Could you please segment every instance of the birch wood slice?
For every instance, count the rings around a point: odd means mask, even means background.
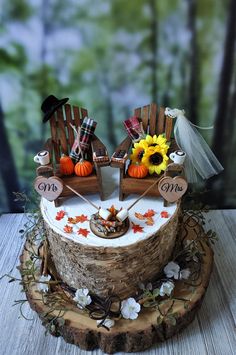
[[[203,300],[210,278],[213,262],[213,252],[206,242],[201,241],[204,251],[203,261],[200,276],[195,282],[195,286],[190,285],[179,280],[176,284],[174,294],[176,300],[171,311],[175,316],[175,321],[164,317],[160,323],[160,314],[157,309],[149,308],[142,308],[138,318],[134,321],[122,319],[116,321],[115,326],[108,331],[103,328],[98,328],[95,320],[89,318],[88,314],[78,309],[73,302],[65,298],[64,305],[65,312],[59,314],[64,321],[55,325],[51,331],[53,335],[62,336],[66,342],[74,344],[78,346],[82,349],[91,350],[99,348],[106,353],[125,352],[133,352],[142,351],[152,346],[154,343],[166,340],[187,326],[193,319]],[[58,316],[58,309],[48,314],[49,309],[47,302],[51,301],[55,293],[55,297],[62,292],[59,287],[58,292],[54,293],[45,297],[43,302],[40,298],[36,286],[32,284],[26,288],[27,298],[31,306],[38,314],[45,326],[49,328],[50,322],[53,318]],[[26,244],[21,259],[21,271],[25,268],[27,260],[31,258]],[[189,227],[181,232],[185,239],[187,230],[187,239],[195,239],[194,231],[197,227],[195,223],[194,229]],[[171,300],[167,300],[166,307],[170,307]],[[188,299],[187,304],[179,299]],[[23,280],[27,281],[27,276],[23,276]]]

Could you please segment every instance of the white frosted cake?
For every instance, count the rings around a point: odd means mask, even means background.
[[[55,207],[53,203],[43,198],[41,202],[41,210],[45,223],[53,261],[60,277],[65,283],[74,288],[86,288],[100,296],[106,296],[112,293],[124,298],[134,294],[137,290],[139,283],[149,282],[155,278],[170,258],[174,247],[178,228],[179,206],[175,203],[164,208],[162,198],[150,197],[145,197],[130,210],[129,217],[130,222],[128,231],[122,236],[113,239],[97,237],[90,229],[89,219],[96,210],[91,206],[77,197],[73,197],[64,201],[60,207]],[[104,181],[109,199],[101,203],[103,208],[109,208],[113,205],[117,209],[126,208],[137,199],[137,195],[131,195],[124,201],[119,201],[117,197],[116,173],[111,176],[111,169],[106,171],[109,175],[109,184],[107,184],[105,173]],[[86,196],[94,203],[101,204],[99,197],[93,194]]]

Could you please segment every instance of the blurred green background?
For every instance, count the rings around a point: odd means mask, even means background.
[[[42,100],[51,93],[60,98],[69,97],[71,103],[85,107],[89,110],[90,116],[98,121],[97,134],[108,146],[110,154],[125,134],[122,121],[130,116],[134,108],[152,102],[172,107],[185,109],[187,117],[195,124],[206,126],[214,124],[214,130],[202,132],[225,169],[219,177],[212,179],[207,187],[213,189],[215,193],[208,195],[208,201],[213,207],[224,208],[236,207],[235,175],[236,159],[235,155],[236,147],[236,72],[235,68],[236,0],[174,0],[170,1],[140,0],[0,0],[0,166],[0,212],[17,211],[17,207],[13,201],[12,191],[29,191],[35,175],[35,164],[32,157],[39,151],[48,135],[48,125],[41,125],[42,118],[40,108]]]

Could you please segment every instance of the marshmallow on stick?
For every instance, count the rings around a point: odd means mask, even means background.
[[[122,209],[116,216],[116,217],[118,220],[123,222],[127,217],[128,217],[129,213],[128,211],[135,206],[137,202],[138,203],[149,191],[152,188],[157,184],[158,180],[157,180],[151,185],[150,185],[148,189],[144,191],[145,192],[126,209]]]
[[[93,202],[83,196],[75,190],[68,185],[66,183],[65,186],[86,202],[93,206],[97,211],[98,209],[99,215],[100,217],[106,220],[108,220],[110,219],[112,215],[111,212],[106,209],[103,209],[94,204]]]

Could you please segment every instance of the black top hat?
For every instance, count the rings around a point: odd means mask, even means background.
[[[47,122],[58,108],[64,105],[69,99],[69,98],[58,99],[53,95],[49,95],[43,102],[41,106],[41,110],[42,110],[44,114],[43,119],[43,123]]]

